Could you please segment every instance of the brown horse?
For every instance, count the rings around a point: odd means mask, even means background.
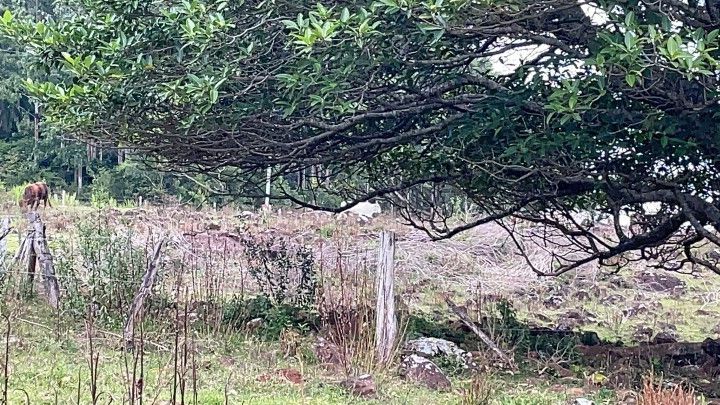
[[[43,182],[36,182],[25,187],[22,198],[19,203],[20,207],[23,208],[36,209],[42,201],[44,207],[52,206],[49,200],[49,194],[50,196],[49,187]]]

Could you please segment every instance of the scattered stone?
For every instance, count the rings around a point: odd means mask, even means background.
[[[339,347],[333,343],[319,336],[313,346],[313,352],[321,364],[327,368],[331,369],[340,367],[344,364],[342,353]]]
[[[677,335],[674,331],[667,329],[669,330],[662,331],[655,335],[651,343],[657,344],[678,343]]]
[[[643,272],[635,278],[641,288],[647,291],[658,292],[680,292],[685,290],[685,283],[677,277],[671,275],[651,272]]]
[[[562,296],[557,295],[553,295],[546,299],[543,303],[546,307],[552,309],[556,309],[560,308],[565,301],[562,297]]]
[[[591,400],[584,398],[576,398],[574,404],[577,405],[591,405],[595,404]]]
[[[536,320],[543,322],[548,323],[552,321],[551,318],[548,317],[540,313],[533,314],[533,316]]]
[[[257,216],[258,215],[250,211],[243,211],[235,215],[237,217],[243,219],[250,219]]]
[[[589,301],[591,300],[591,296],[589,292],[585,290],[580,290],[576,292],[573,295],[574,298],[580,301]]]
[[[707,355],[712,356],[716,358],[720,358],[720,339],[716,339],[706,338],[703,342],[701,346],[703,350]]]
[[[660,329],[667,330],[676,331],[677,329],[675,325],[670,323],[664,322],[658,322],[658,326]]]
[[[623,278],[622,276],[618,275],[613,275],[608,279],[608,283],[613,286],[619,288],[628,289],[626,288],[631,288],[631,286],[628,281]]]
[[[451,382],[438,366],[429,359],[413,354],[404,358],[400,365],[400,373],[401,377],[413,382],[421,384],[433,390],[445,391],[451,389]]]
[[[640,315],[646,314],[650,312],[650,310],[646,304],[644,303],[635,303],[635,304],[623,310],[623,314],[628,317],[634,317]]]
[[[429,358],[440,356],[447,356],[462,359],[466,352],[458,347],[455,343],[444,339],[428,337],[407,341],[404,346],[404,351],[409,354],[414,354]]]
[[[608,296],[609,294],[607,289],[596,285],[590,288],[591,293],[594,297],[602,299]]]
[[[259,376],[257,379],[260,382],[267,382],[274,379],[278,379],[286,381],[295,384],[302,384],[303,380],[302,374],[298,370],[289,368],[277,370],[272,373],[267,373]]]
[[[633,339],[638,342],[649,342],[654,332],[653,329],[646,326],[638,326],[633,334]]]
[[[601,344],[601,341],[597,333],[593,331],[587,331],[583,332],[580,340],[583,345],[590,346],[596,346]]]
[[[245,327],[248,332],[253,332],[263,325],[264,322],[262,318],[254,318],[246,323]]]
[[[556,329],[561,330],[571,330],[577,327],[585,325],[590,322],[591,322],[596,318],[595,315],[584,310],[578,310],[574,309],[570,310],[560,317],[558,324]]]
[[[619,294],[612,294],[600,300],[601,303],[607,305],[613,305],[627,301],[625,297]]]
[[[366,398],[375,396],[377,391],[375,383],[371,375],[367,374],[359,376],[350,378],[341,382],[340,385],[345,389],[351,394],[357,396]]]

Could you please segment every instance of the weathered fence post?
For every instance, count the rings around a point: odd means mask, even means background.
[[[128,312],[128,316],[123,331],[123,337],[125,341],[125,350],[130,351],[134,348],[134,338],[135,322],[140,318],[140,314],[144,304],[145,298],[150,295],[157,276],[159,258],[162,247],[165,241],[162,237],[154,248],[153,255],[149,262],[147,269],[142,279],[142,282],[135,296]]]
[[[266,171],[266,177],[265,198],[265,205],[269,210],[270,204],[271,182],[272,172],[272,171],[271,167],[268,167]]]
[[[42,271],[44,287],[50,305],[55,309],[59,309],[60,293],[59,283],[56,276],[53,262],[53,258],[46,242],[45,227],[40,218],[39,214],[35,212],[28,212],[27,217],[30,224],[27,237],[24,246],[28,253],[28,269],[32,282],[37,261]]]
[[[2,266],[2,272],[4,272],[4,264],[5,258],[7,254],[7,242],[6,238],[10,233],[12,231],[11,222],[9,217],[5,217],[0,225],[0,266]]]
[[[395,311],[394,276],[395,234],[390,231],[382,231],[380,234],[380,244],[379,248],[375,286],[377,295],[376,310],[376,332],[375,337],[376,349],[379,363],[387,363],[391,358],[395,343],[397,332],[397,320]]]

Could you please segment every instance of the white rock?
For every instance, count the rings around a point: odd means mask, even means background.
[[[356,205],[345,211],[347,211],[359,216],[360,217],[365,220],[372,218],[376,215],[382,213],[380,205],[376,203],[365,202],[361,202]],[[343,202],[340,204],[341,208],[347,206],[347,202]]]
[[[466,352],[458,347],[456,344],[447,340],[433,337],[426,337],[428,338],[423,338],[407,341],[404,347],[405,350],[411,352],[427,357],[446,356],[462,358]]]

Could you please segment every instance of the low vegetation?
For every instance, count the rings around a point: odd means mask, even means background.
[[[231,211],[196,211],[178,207],[94,208],[56,205],[42,213],[62,290],[61,308],[55,311],[46,304],[41,284],[28,285],[24,263],[11,260],[26,220],[17,212],[11,213],[20,235],[7,237],[9,254],[3,263],[2,294],[4,372],[7,403],[187,403],[210,404],[242,403],[535,404],[556,404],[585,399],[599,403],[675,403],[662,398],[681,398],[689,404],[719,392],[711,379],[712,367],[702,372],[678,363],[672,354],[655,353],[625,358],[611,350],[635,350],[638,328],[652,329],[645,342],[667,332],[677,341],[699,342],[716,334],[710,326],[718,307],[712,296],[716,286],[680,275],[683,294],[639,283],[634,272],[607,277],[597,268],[563,280],[534,280],[521,272],[492,273],[487,265],[513,256],[498,245],[497,251],[475,251],[474,239],[429,242],[415,232],[381,216],[362,226],[347,219],[312,213],[290,213],[240,218]],[[377,363],[374,348],[374,267],[377,229],[386,228],[397,231],[398,311],[401,332],[395,358],[390,364]],[[450,388],[435,390],[397,370],[408,354],[405,342],[429,337],[443,339],[467,354],[430,357],[450,382]],[[162,236],[169,241],[162,252],[159,277],[135,330],[133,351],[123,347],[122,329],[152,249]],[[497,362],[491,351],[447,309],[440,295],[447,291],[505,353],[510,353],[519,367],[514,371]],[[459,252],[452,262],[467,266],[448,268],[442,250]],[[370,388],[347,382],[369,373],[372,383]],[[646,379],[648,370],[663,374],[663,382]],[[637,313],[613,316],[634,308]]]

